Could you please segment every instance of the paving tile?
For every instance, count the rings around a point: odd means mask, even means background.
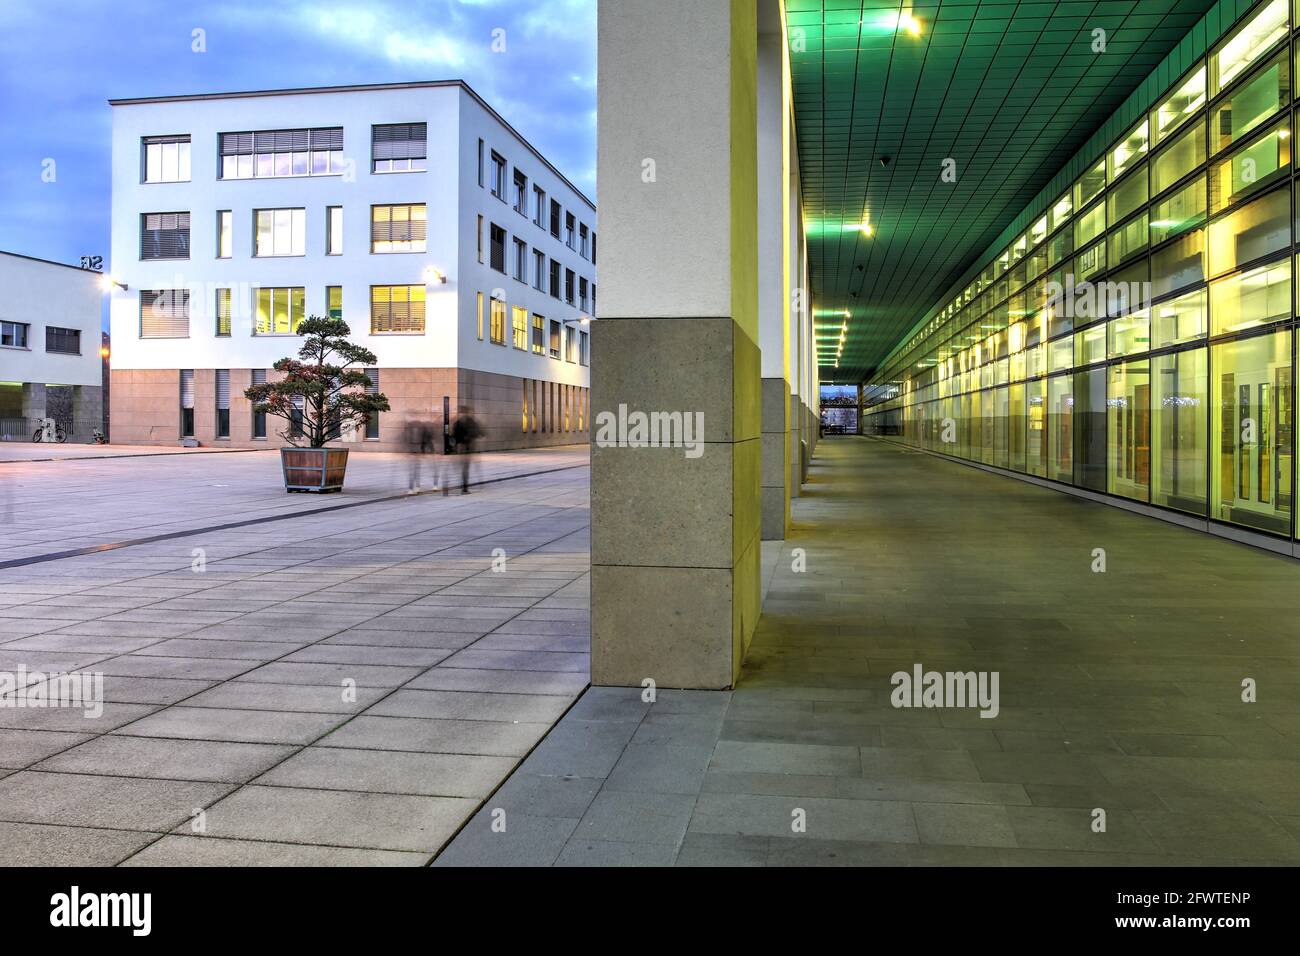
[[[489,866],[505,867],[550,866],[554,864],[577,825],[578,820],[553,817],[536,817],[521,813],[507,814],[504,820],[504,829],[498,832],[491,829],[495,818],[486,810],[474,816],[451,844],[434,861],[432,865],[442,867]]]
[[[695,803],[694,797],[690,794],[605,791],[599,792],[581,819],[571,842],[618,840],[633,843],[658,844],[674,848],[680,843],[686,831]]]
[[[562,867],[593,867],[672,866],[675,855],[675,847],[660,844],[571,839],[564,847],[554,865]]]
[[[0,818],[7,821],[164,832],[191,818],[194,809],[207,807],[233,788],[228,784],[143,779],[62,773],[46,773],[27,770],[0,779]]]
[[[476,801],[458,798],[418,796],[259,786],[245,786],[207,811],[207,836],[403,851],[436,852],[476,806]]]
[[[187,707],[200,707],[336,714],[359,714],[388,692],[381,688],[326,686],[299,684],[275,684],[246,681],[229,681],[186,700],[183,705]]]
[[[689,825],[692,832],[699,832],[795,838],[796,811],[804,811],[807,836],[819,839],[856,842],[919,842],[910,804],[900,802],[849,800],[733,794],[701,793]]]
[[[419,753],[350,749],[314,746],[304,749],[258,778],[258,784],[296,787],[439,796],[485,798],[515,766],[516,758],[460,754]]]
[[[20,769],[91,738],[90,734],[56,731],[0,729],[0,767]]]
[[[319,737],[349,718],[344,715],[196,707],[173,707],[156,713],[121,728],[120,733],[139,736],[287,744],[306,744]]]
[[[451,753],[519,757],[527,753],[549,728],[547,724],[511,723],[496,721],[410,718],[362,715],[353,719],[319,742],[322,747],[347,747],[366,750],[403,750],[430,753]]]
[[[159,834],[137,831],[96,828],[79,825],[69,826],[29,823],[0,822],[0,858],[5,866],[35,866],[86,867],[113,866],[158,838]]]
[[[271,867],[322,867],[421,866],[428,860],[428,853],[346,848],[275,842],[225,839],[211,836],[188,836],[168,835],[126,859],[122,865],[129,867],[219,866],[224,867],[266,866]]]
[[[111,734],[97,737],[45,760],[32,768],[36,770],[162,779],[243,783],[293,753],[293,747],[221,741],[128,736]]]

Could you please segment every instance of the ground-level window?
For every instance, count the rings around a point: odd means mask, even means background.
[[[253,411],[252,416],[252,438],[257,439],[263,439],[267,437],[266,427],[267,421],[265,412]],[[265,369],[251,369],[251,385],[266,384],[267,377]]]
[[[194,371],[190,369],[180,369],[179,373],[180,401],[180,437],[193,437],[194,433]]]
[[[216,438],[230,438],[230,373],[228,369],[216,369],[215,374],[216,414]]]
[[[369,415],[366,421],[364,435],[367,440],[378,440],[380,436],[379,431],[380,425],[378,412]],[[365,373],[369,379],[369,383],[365,389],[366,394],[371,396],[379,394],[379,368],[365,368]]]

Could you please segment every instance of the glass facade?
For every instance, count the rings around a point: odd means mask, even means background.
[[[1071,187],[1025,216],[1033,225],[999,252],[891,355],[866,388],[864,430],[936,452],[1258,532],[1294,538],[1296,273],[1300,260],[1291,139],[1299,107],[1291,75],[1300,65],[1300,34],[1292,34],[1292,0],[1262,0],[1150,105],[1146,118],[1088,160]]]

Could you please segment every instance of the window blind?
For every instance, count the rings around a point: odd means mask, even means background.
[[[188,259],[190,252],[190,212],[172,212],[170,213],[150,213],[142,214],[140,256],[142,260],[177,259]]]
[[[372,128],[372,160],[426,158],[427,148],[427,123],[422,123],[377,125]]]
[[[189,290],[140,290],[141,323],[141,338],[168,338],[189,337]]]

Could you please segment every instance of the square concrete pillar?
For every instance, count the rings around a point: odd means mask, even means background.
[[[38,419],[46,417],[46,386],[41,383],[22,383],[22,414],[25,419]]]
[[[719,689],[733,686],[759,614],[761,402],[757,291],[756,3],[752,0],[602,0],[598,9],[598,174],[601,184],[601,318],[592,325],[592,681],[596,684]],[[700,418],[704,442],[698,447],[637,447],[636,434],[620,425],[643,413]]]

